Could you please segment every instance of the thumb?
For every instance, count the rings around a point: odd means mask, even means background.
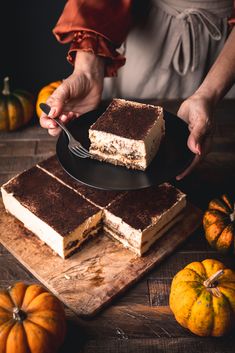
[[[193,153],[201,155],[202,152],[201,147],[202,149],[201,145],[205,131],[205,127],[204,123],[199,121],[199,122],[196,123],[192,129],[187,142],[189,148]]]
[[[48,99],[46,103],[50,105],[51,109],[48,115],[50,118],[54,118],[62,114],[64,105],[66,101],[69,97],[69,88],[66,84],[62,83],[53,93]]]

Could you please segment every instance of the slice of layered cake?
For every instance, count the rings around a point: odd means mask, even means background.
[[[38,167],[67,186],[67,187],[71,188],[92,203],[101,208],[105,207],[112,203],[116,198],[120,197],[124,193],[119,191],[101,190],[87,186],[79,182],[68,175],[63,169],[58,161],[56,156],[53,156],[39,163],[37,166]]]
[[[96,159],[103,161],[109,162],[116,165],[122,165],[134,169],[145,170],[155,156],[157,152],[165,132],[165,125],[163,117],[163,111],[162,107],[150,105],[118,99],[114,99],[106,110],[89,129],[90,151]]]
[[[177,222],[184,216],[182,211],[186,205],[186,195],[174,187],[167,183],[165,183],[159,186],[136,191],[130,191],[110,205],[104,212],[104,229],[108,234],[122,243],[126,247],[140,256],[144,254],[156,240],[160,237]]]
[[[68,257],[78,250],[83,243],[88,239],[96,235],[101,227],[102,211],[75,192],[58,181],[37,167],[34,167],[15,177],[1,187],[3,200],[6,210],[12,214],[23,223],[25,227],[29,229],[63,258]]]

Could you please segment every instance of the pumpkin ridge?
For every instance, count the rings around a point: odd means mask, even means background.
[[[9,309],[3,308],[1,305],[0,309],[1,308],[2,311],[3,309],[6,313],[11,314],[12,312],[12,310],[7,310]]]
[[[229,224],[227,224],[223,230],[222,228],[222,230],[214,240],[211,244],[212,244],[212,246],[216,247],[216,244],[224,230],[225,229],[227,228]]]
[[[233,288],[228,285],[224,285],[219,283],[218,288],[223,288],[228,289],[234,291],[234,296],[235,294],[235,288]]]
[[[233,204],[234,203],[230,202],[230,198],[227,194],[223,194],[225,195],[222,195],[222,199],[223,201],[228,207],[230,211],[233,211]]]
[[[197,296],[194,302],[189,310],[189,314],[187,318],[187,320],[188,322],[190,318],[192,313],[192,310],[194,306],[197,302],[197,301],[201,295],[204,290],[204,288],[202,287],[199,294]]]
[[[42,290],[41,293],[37,294],[32,298],[31,299],[27,304],[25,307],[25,299],[27,295],[27,291],[29,291],[34,285],[31,286],[31,284],[26,290],[25,292],[24,299],[22,303],[22,308],[24,308],[23,310],[29,311],[28,310],[28,306],[30,306],[30,305],[34,299],[38,297],[40,294],[45,293],[46,293],[46,291],[44,287],[38,285],[36,286],[40,289],[38,290]]]
[[[24,342],[26,345],[27,351],[30,353],[31,352],[28,340],[27,334],[25,328],[23,324],[23,322],[20,324],[23,326],[24,338],[25,338]]]
[[[5,295],[9,298],[10,302],[10,305],[12,305],[12,307],[9,308],[9,311],[7,308],[0,306],[0,308],[6,311],[11,313],[12,312],[12,308],[14,307],[14,303],[9,295],[8,291],[6,290],[2,290],[4,291],[0,291],[0,297],[2,293],[3,294]]]
[[[5,346],[3,351],[6,351],[8,336],[9,338],[9,333],[12,329],[14,326],[15,325],[13,321],[11,322],[7,322],[4,324],[0,326],[0,328],[1,330],[1,326],[5,325],[7,327],[4,329],[8,329],[8,332],[7,337],[5,341]],[[2,342],[1,343],[2,345]]]
[[[56,336],[51,333],[51,332],[41,325],[37,323],[33,322],[35,321],[30,320],[30,319],[29,317],[28,321],[33,324],[37,326],[38,326],[49,334],[52,338],[56,338]]]
[[[188,315],[186,319],[189,320],[190,316],[191,316],[192,308],[196,301],[200,296],[203,290],[204,290],[203,285],[202,284],[202,288],[197,291],[200,293],[196,293],[196,297],[195,301],[192,305],[190,309],[187,310],[189,311]],[[199,283],[201,282],[195,281],[187,281],[187,283]],[[186,281],[179,281],[176,285],[178,286],[179,283],[184,282]]]
[[[24,121],[23,114],[24,114],[22,105],[18,97],[13,94],[10,94],[7,98],[8,103],[7,105],[7,109],[8,113],[10,130],[14,130],[15,128],[17,129],[23,126]],[[17,114],[17,121],[15,121],[14,116],[13,117],[10,113],[10,106],[13,107],[15,106],[13,105],[18,105],[19,112]]]
[[[18,306],[15,301],[11,293],[11,287],[8,287],[7,292],[9,296],[15,307],[19,307]],[[26,291],[25,289],[24,296]],[[23,301],[21,304],[22,306]]]
[[[32,304],[35,300],[38,300],[42,298],[39,298],[43,295],[46,295],[44,294],[49,295],[47,294],[51,295],[51,293],[50,293],[45,290],[46,291],[44,291],[32,299],[30,302],[27,306],[27,311],[28,309]],[[33,311],[29,310],[28,312],[29,314],[34,313],[34,309]],[[37,308],[36,311],[38,310]]]
[[[226,302],[227,303],[229,308],[232,313],[233,311],[233,309],[229,300],[227,296],[223,293],[220,294],[224,297],[224,298]],[[214,306],[213,301],[212,299],[212,304],[213,312],[214,314]]]
[[[209,277],[207,272],[206,267],[203,262],[203,260],[201,263],[204,269],[206,274],[206,278],[208,278]]]
[[[199,276],[202,281],[204,281],[204,279],[196,270],[186,267],[188,269],[194,273],[198,276]],[[190,282],[194,282],[196,281],[192,281]],[[197,280],[196,282],[198,282]]]
[[[234,311],[229,299],[225,293],[221,292],[221,293],[224,297],[228,303],[229,306],[231,311],[234,312]],[[222,286],[219,287],[225,288],[227,287]],[[230,290],[231,288],[228,287]],[[234,290],[233,288],[232,290]]]
[[[0,306],[0,309],[5,312],[8,313],[12,313],[12,311],[11,310],[7,310],[7,309]]]
[[[26,320],[29,322],[33,325],[37,327],[37,326],[41,328],[40,329],[46,333],[51,339],[53,339],[53,341],[51,340],[53,342],[54,342],[54,338],[56,338],[55,336],[50,333],[52,332],[47,331],[45,328],[40,325],[36,324],[30,320]],[[23,323],[27,339],[27,342],[30,348],[30,346],[28,340],[28,333],[25,327],[24,322]],[[56,347],[57,345],[58,340],[55,345]],[[55,350],[56,352],[56,349]]]
[[[218,199],[220,198],[216,199],[215,199],[210,202],[209,205],[208,209],[211,210],[215,210],[224,214],[225,214],[229,213],[231,209],[223,199]],[[216,208],[217,207],[216,204],[217,204],[223,208],[225,209],[223,210]],[[212,204],[214,203],[215,205]]]
[[[216,209],[208,209],[205,214],[208,214],[206,213],[211,214],[217,216],[218,216],[224,221],[226,221],[229,217],[228,213],[226,213]],[[217,222],[212,222],[214,223],[210,223],[213,224]]]
[[[220,231],[222,232],[218,233],[217,237],[212,241],[210,243],[212,247],[216,248],[216,244],[218,240],[225,228],[229,225],[228,220],[229,219],[225,220],[224,219],[225,227]],[[219,221],[212,223],[214,224],[221,223],[220,219]]]
[[[21,101],[18,96],[19,95],[15,95],[14,93],[14,96],[18,102],[20,106],[21,114],[21,118],[20,123],[22,127],[24,123],[24,109]]]
[[[7,111],[7,119],[5,119],[5,124],[6,124],[4,129],[5,131],[9,131],[10,126],[8,116],[8,105],[5,99],[2,99],[3,95],[1,93],[0,95],[0,99],[2,100],[1,104],[5,105],[4,106],[5,111]]]

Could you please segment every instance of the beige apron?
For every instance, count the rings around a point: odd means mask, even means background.
[[[135,26],[130,32],[125,43],[121,49],[126,57],[126,64],[119,70],[117,78],[105,78],[103,98],[118,97],[148,99],[152,98],[159,99],[166,98],[170,99],[179,98],[185,98],[191,95],[198,87],[223,47],[229,32],[227,20],[231,16],[233,9],[233,0],[154,0],[146,22]]]

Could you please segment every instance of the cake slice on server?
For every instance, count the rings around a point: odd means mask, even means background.
[[[166,231],[183,218],[183,210],[186,205],[186,195],[168,183],[162,185],[141,190],[133,191],[128,192],[122,197],[117,200],[104,210],[104,229],[107,234],[121,242],[127,248],[133,251],[139,256],[143,255],[157,239],[161,237]]]
[[[91,143],[89,151],[93,154],[94,158],[103,161],[109,162],[116,165],[121,165],[134,169],[145,170],[153,159],[157,152],[165,132],[165,123],[163,117],[163,108],[158,106],[149,105],[120,99],[114,99],[106,110],[89,129],[89,138]]]
[[[67,258],[78,250],[83,243],[97,234],[102,225],[102,211],[71,189],[67,187],[37,167],[33,167],[12,179],[1,187],[3,202],[6,210],[12,214],[23,223],[25,227],[29,229],[63,258]]]

